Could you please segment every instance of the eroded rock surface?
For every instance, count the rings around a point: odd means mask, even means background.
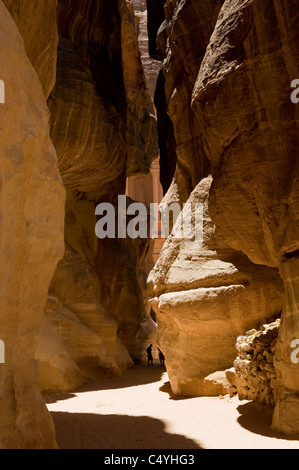
[[[45,0],[41,1],[21,0],[3,0],[4,5],[7,7],[19,30],[24,41],[26,53],[33,66],[37,73],[47,99],[54,86],[56,79],[56,65],[58,36],[57,29],[57,20],[56,16],[57,0]]]
[[[282,5],[279,1],[258,2],[254,0],[237,0],[216,2],[209,0],[203,2],[189,1],[174,2],[170,0],[165,3],[165,20],[158,31],[157,48],[153,54],[162,56],[167,110],[172,121],[176,147],[177,169],[167,196],[185,202],[200,180],[210,173],[213,179],[208,202],[209,213],[217,230],[217,239],[237,253],[243,252],[253,264],[267,266],[279,272],[284,284],[284,301],[281,323],[274,361],[277,378],[275,389],[277,400],[272,424],[276,429],[291,432],[298,432],[298,410],[299,377],[297,365],[291,362],[291,340],[298,337],[297,261],[298,239],[297,221],[298,217],[298,107],[290,101],[291,81],[298,76],[298,31],[296,20],[298,6],[295,0]],[[168,272],[169,262],[161,254],[160,271]],[[249,304],[246,318],[255,317],[257,305]],[[157,290],[166,283],[157,279]],[[178,310],[173,301],[172,319]],[[197,311],[206,304],[200,300]],[[267,294],[263,301],[269,305]],[[242,305],[237,310],[242,313]]]
[[[0,105],[1,212],[1,230],[0,259],[2,277],[0,287],[1,321],[1,338],[5,344],[5,364],[1,365],[0,414],[0,439],[3,448],[52,448],[56,447],[54,427],[37,385],[37,370],[34,356],[41,334],[48,289],[58,261],[63,255],[63,228],[65,193],[58,170],[57,156],[49,135],[49,114],[41,84],[36,73],[26,54],[22,38],[13,20],[1,0],[0,5],[0,49],[1,63],[6,65],[1,68],[1,78],[5,84],[5,104]],[[44,81],[50,86],[51,77]],[[51,63],[56,59],[50,55],[49,59]]]
[[[281,327],[274,363],[279,376],[276,391],[279,397],[274,415],[274,426],[281,430],[288,428],[289,424],[283,422],[285,412],[277,412],[289,394],[294,394],[292,400],[298,400],[299,384],[298,369],[292,364],[290,342],[298,336],[297,302],[292,293],[297,292],[296,253],[298,246],[297,220],[298,216],[298,108],[290,101],[290,85],[292,78],[298,75],[298,30],[294,20],[298,6],[296,0],[283,6],[278,2],[266,2],[261,5],[255,1],[238,1],[224,3],[199,72],[193,95],[193,107],[202,126],[204,147],[211,162],[214,181],[210,196],[211,215],[223,237],[233,248],[242,250],[255,263],[278,267],[285,286],[285,296]],[[298,431],[298,415],[294,420],[293,431]]]
[[[149,172],[151,161],[158,156],[156,126],[152,102],[146,85],[138,47],[137,31],[132,4],[123,0],[107,1],[55,1],[36,2],[7,0],[0,3],[1,39],[0,56],[5,68],[0,78],[6,83],[6,103],[0,107],[1,159],[1,265],[5,280],[1,284],[1,339],[5,341],[6,363],[1,368],[1,410],[0,441],[3,448],[48,448],[56,446],[53,422],[41,397],[38,385],[42,391],[69,390],[81,384],[88,378],[100,377],[102,373],[119,375],[133,364],[132,356],[140,357],[143,342],[151,333],[145,278],[151,267],[151,240],[139,244],[126,239],[117,251],[121,256],[113,259],[114,265],[105,266],[106,256],[102,252],[95,234],[95,207],[100,202],[116,202],[118,194],[125,194],[126,176]],[[113,271],[113,284],[105,284],[105,276],[100,275],[105,269]]]
[[[148,22],[147,0],[132,0],[133,5],[136,19],[139,46],[143,68],[150,96],[153,97],[155,93],[157,77],[159,73],[161,66],[161,62],[150,57],[149,52]]]
[[[208,215],[208,199],[212,178],[208,177],[200,182],[187,201],[195,209],[195,204],[203,204],[203,240],[181,238],[179,231],[180,227],[176,224],[171,235],[164,246],[159,259],[149,277],[149,287],[155,297],[152,304],[158,319],[158,340],[165,355],[167,368],[172,389],[175,394],[188,396],[209,395],[218,395],[223,393],[223,388],[209,379],[209,375],[217,371],[223,371],[231,366],[236,356],[235,342],[238,336],[253,326],[257,327],[274,313],[280,313],[282,306],[282,298],[283,286],[277,271],[269,268],[255,265],[241,252],[236,252],[223,243]]]
[[[75,387],[77,382],[101,373],[119,375],[139,359],[143,348],[143,342],[154,327],[149,315],[147,304],[146,277],[152,266],[151,240],[112,239],[98,240],[95,233],[96,222],[95,207],[102,202],[112,203],[117,211],[118,195],[125,194],[126,176],[147,172],[153,159],[157,157],[157,134],[152,102],[147,88],[138,47],[137,26],[132,5],[122,0],[108,2],[91,0],[87,2],[58,2],[57,17],[59,37],[56,83],[48,101],[51,114],[51,136],[57,152],[60,173],[67,192],[65,227],[66,254],[64,260],[59,264],[52,283],[50,293],[55,302],[48,302],[47,318],[58,334],[59,340],[65,344],[65,377],[61,373],[64,362],[58,360],[56,372],[54,364],[57,355],[56,340],[53,344],[53,357],[49,345],[49,334],[36,354],[41,368],[46,369],[47,360],[51,361],[53,376],[41,373],[40,383],[43,390],[64,389]]]

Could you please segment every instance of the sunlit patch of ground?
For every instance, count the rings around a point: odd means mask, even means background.
[[[121,378],[104,380],[97,384],[86,386],[73,393],[46,397],[47,405],[52,414],[55,423],[58,444],[61,449],[225,449],[299,449],[299,436],[289,438],[271,431],[271,410],[266,406],[240,400],[236,397],[202,397],[178,399],[172,395],[166,370],[158,365],[151,367],[144,365],[130,370]]]

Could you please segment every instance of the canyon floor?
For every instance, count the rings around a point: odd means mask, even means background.
[[[166,370],[157,364],[152,367],[141,365],[127,371],[122,378],[105,379],[98,383],[82,387],[74,393],[45,395],[45,400],[55,422],[58,445],[60,449],[299,449],[299,436],[286,437],[271,430],[271,411],[267,406],[245,401],[240,401],[236,396],[183,398],[180,399],[172,395]]]

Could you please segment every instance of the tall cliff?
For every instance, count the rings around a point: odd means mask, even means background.
[[[0,0],[1,44],[1,63],[5,64],[0,77],[6,84],[5,103],[0,107],[1,201],[1,260],[5,281],[1,282],[1,339],[5,344],[5,364],[1,365],[0,440],[3,448],[52,448],[56,447],[53,423],[40,394],[40,390],[69,390],[89,379],[106,374],[120,374],[140,358],[142,345],[147,333],[148,312],[144,295],[144,280],[151,266],[151,239],[98,240],[95,233],[96,220],[95,209],[100,202],[110,202],[116,205],[118,194],[125,194],[126,176],[148,172],[152,161],[158,154],[156,125],[151,98],[147,89],[138,46],[137,29],[132,3],[122,0],[108,1],[82,0],[49,0],[40,2]]]
[[[299,78],[299,34],[297,24],[298,0],[201,0],[40,0],[0,0],[0,34],[1,82],[5,84],[5,103],[0,103],[0,255],[2,275],[0,285],[1,323],[0,338],[5,344],[5,363],[0,365],[0,448],[56,448],[54,425],[42,398],[41,391],[71,390],[87,380],[108,375],[120,375],[140,359],[151,327],[145,280],[152,264],[152,239],[97,239],[95,232],[97,204],[109,201],[117,209],[118,196],[125,193],[126,177],[147,173],[153,160],[160,154],[161,178],[165,203],[179,202],[187,215],[189,202],[192,221],[196,221],[198,207],[202,207],[203,237],[183,238],[177,222],[147,280],[159,326],[159,343],[166,357],[167,371],[174,394],[187,396],[223,394],[223,386],[214,380],[214,373],[238,364],[243,372],[243,342],[250,348],[263,333],[260,325],[281,316],[281,322],[274,321],[276,336],[267,347],[273,387],[269,403],[274,405],[273,428],[288,433],[299,432],[299,365],[294,359],[293,340],[299,340],[298,295],[298,138],[299,106],[290,100],[292,79]],[[147,9],[150,60],[145,51],[145,5]],[[248,331],[254,336],[240,339]],[[236,339],[241,357],[237,360]]]
[[[176,243],[170,238],[150,278],[149,285],[156,297],[154,304],[158,319],[162,323],[161,341],[164,345],[172,387],[177,393],[206,394],[205,379],[214,370],[227,367],[226,357],[232,357],[235,340],[249,326],[258,327],[263,320],[282,313],[282,319],[273,363],[277,374],[273,427],[286,432],[299,432],[299,368],[291,360],[291,341],[298,336],[297,290],[298,210],[298,106],[290,101],[292,79],[299,77],[297,11],[299,2],[236,0],[196,2],[192,0],[172,1],[160,2],[160,10],[155,2],[148,0],[152,16],[152,33],[157,32],[156,48],[152,47],[152,55],[162,59],[166,110],[172,123],[175,152],[170,148],[166,153],[166,158],[177,161],[174,177],[168,183],[167,200],[204,202],[206,209],[204,219],[205,234],[202,246],[187,246],[185,242]],[[164,22],[156,24],[164,12]],[[188,358],[196,354],[196,364]]]
[[[28,58],[33,50],[31,33],[42,21],[37,10],[32,28],[27,29],[23,39],[16,25],[20,21],[21,13],[14,1],[12,13],[16,20],[16,24],[1,0],[0,5],[0,47],[1,63],[1,78],[5,84],[5,103],[0,105],[1,215],[1,274],[0,293],[1,315],[1,338],[5,345],[5,364],[1,365],[0,406],[0,440],[3,448],[41,448],[56,447],[53,423],[44,403],[37,385],[37,371],[34,354],[41,337],[45,306],[49,285],[58,261],[63,255],[64,246],[63,237],[65,192],[58,169],[57,156],[49,133],[49,112],[43,90],[47,96],[52,83],[57,44],[56,21],[51,21],[54,1],[44,5],[43,13],[48,19],[48,28],[37,48],[39,52],[45,48],[53,53],[45,61],[41,57],[35,61],[36,71]],[[33,18],[32,3],[28,2],[25,18]],[[43,73],[47,67],[49,72],[48,77]]]
[[[60,360],[52,361],[53,357],[60,357],[61,347],[52,341],[52,329],[45,332],[45,341],[41,343],[37,356],[40,368],[40,387],[46,390],[68,388],[101,370],[119,374],[141,356],[142,343],[145,333],[142,326],[148,315],[143,294],[144,284],[139,276],[141,271],[148,275],[151,252],[151,240],[111,239],[97,240],[95,233],[95,207],[102,202],[109,202],[115,205],[116,213],[118,196],[125,193],[126,177],[148,172],[152,161],[158,155],[156,128],[156,122],[141,62],[134,12],[131,4],[123,1],[108,2],[102,1],[88,1],[70,2],[58,1],[57,20],[59,37],[56,84],[48,100],[51,117],[51,136],[57,152],[60,173],[67,192],[65,227],[66,254],[57,269],[51,285],[47,316],[68,348],[64,353],[65,363]],[[78,335],[83,343],[79,349],[76,345]],[[49,373],[49,360],[52,364],[53,380]]]

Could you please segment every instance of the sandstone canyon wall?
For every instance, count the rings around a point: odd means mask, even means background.
[[[98,241],[95,234],[95,207],[102,202],[113,203],[117,209],[118,195],[124,194],[127,176],[148,172],[152,160],[157,157],[156,122],[141,63],[133,11],[131,6],[125,2],[62,2],[58,2],[57,17],[59,37],[56,84],[48,100],[51,115],[51,136],[57,152],[60,173],[67,192],[65,228],[66,255],[59,265],[51,284],[47,318],[59,333],[60,339],[68,345],[64,350],[64,360],[60,360],[61,346],[49,339],[49,328],[39,350],[40,386],[43,390],[68,389],[99,371],[119,374],[141,357],[144,339],[148,333],[147,324],[150,320],[147,306],[146,277],[151,267],[151,240],[109,239]],[[79,348],[75,346],[79,336],[83,345]],[[52,367],[53,381],[49,373],[49,361]]]
[[[49,285],[58,261],[63,255],[63,234],[65,193],[59,173],[56,153],[49,134],[49,114],[43,89],[47,95],[53,81],[53,76],[57,42],[56,21],[48,22],[48,30],[42,40],[41,48],[47,48],[49,55],[46,61],[40,57],[35,63],[36,71],[28,59],[32,49],[32,39],[29,32],[23,39],[9,12],[1,0],[0,5],[0,34],[1,78],[5,84],[5,103],[0,107],[1,201],[1,337],[5,344],[5,364],[1,365],[0,412],[0,440],[3,448],[42,448],[55,447],[55,436],[53,423],[44,403],[37,385],[37,371],[34,356],[41,335],[45,306]],[[54,2],[48,2],[43,12],[50,20]],[[43,72],[49,68],[48,79]],[[31,17],[29,1],[27,15]]]
[[[206,209],[204,219],[205,232],[203,244],[199,247],[169,239],[149,279],[149,285],[155,297],[153,303],[161,329],[161,342],[164,346],[172,389],[179,394],[206,394],[205,377],[217,369],[229,366],[225,358],[233,358],[237,333],[244,335],[247,327],[256,328],[267,319],[275,318],[282,310],[281,326],[274,356],[274,365],[277,376],[274,392],[273,427],[286,432],[298,432],[299,366],[291,361],[291,343],[298,335],[297,293],[298,207],[298,106],[290,101],[291,81],[299,76],[297,11],[299,2],[236,0],[196,2],[192,0],[157,2],[147,0],[152,22],[150,32],[157,33],[156,46],[151,48],[153,56],[162,58],[163,88],[167,113],[171,122],[175,151],[165,143],[166,159],[177,162],[174,177],[164,177],[168,184],[167,201],[204,201]],[[164,12],[164,21],[159,23]]]
[[[147,0],[149,51],[155,65],[154,73],[145,52],[145,0],[105,0],[0,0],[0,35],[1,79],[5,84],[5,104],[0,104],[1,218],[1,326],[0,337],[5,343],[5,364],[0,364],[0,445],[4,448],[56,448],[54,425],[39,391],[71,390],[88,380],[106,375],[119,375],[141,358],[144,345],[155,331],[149,315],[149,296],[159,322],[159,341],[165,356],[172,391],[179,396],[218,395],[226,392],[225,383],[215,380],[215,372],[224,371],[235,363],[238,394],[254,399],[258,396],[274,408],[273,427],[287,433],[299,432],[299,364],[292,361],[292,341],[298,338],[298,106],[290,101],[292,79],[299,78],[299,34],[297,24],[298,0],[224,0]],[[182,237],[177,222],[148,278],[148,292],[145,280],[152,266],[152,239],[98,239],[95,234],[97,204],[110,201],[117,210],[118,195],[125,194],[127,177],[148,173],[159,152],[164,202],[190,203],[194,222],[198,203],[203,209],[203,239]],[[262,359],[254,341],[262,337],[266,340]],[[161,65],[154,93],[154,85],[159,61]],[[135,20],[133,2],[140,20]]]
[[[138,46],[137,31],[132,4],[123,0],[107,1],[64,1],[48,0],[40,2],[6,0],[0,3],[1,41],[1,79],[6,83],[6,103],[0,107],[1,127],[1,262],[5,280],[1,284],[1,338],[5,344],[5,364],[1,366],[1,413],[0,436],[2,448],[52,448],[56,447],[54,427],[39,391],[71,390],[88,379],[107,374],[119,375],[140,358],[144,342],[151,333],[147,303],[146,278],[152,264],[152,243],[150,239],[97,240],[95,208],[101,202],[117,203],[117,195],[125,193],[126,176],[149,172],[151,162],[158,156],[156,126],[152,102],[146,85]]]

